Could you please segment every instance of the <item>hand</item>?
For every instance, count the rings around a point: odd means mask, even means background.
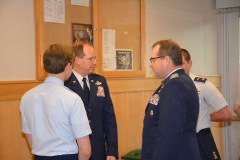
[[[236,104],[235,104],[233,108],[234,112],[239,116],[240,116],[240,105]]]
[[[107,160],[116,160],[116,157],[112,156],[107,156]]]

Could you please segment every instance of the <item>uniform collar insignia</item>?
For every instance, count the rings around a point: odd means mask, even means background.
[[[73,81],[74,85],[76,82],[77,81]]]
[[[98,81],[94,84],[99,85],[101,85],[103,83]]]
[[[91,82],[94,82],[94,80],[91,80]]]
[[[179,77],[179,74],[177,73],[175,73],[171,75],[170,78],[171,79],[173,79]]]

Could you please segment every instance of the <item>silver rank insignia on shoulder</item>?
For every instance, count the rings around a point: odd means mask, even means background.
[[[153,110],[151,110],[150,113],[151,116],[155,115],[154,114]]]
[[[173,79],[179,77],[179,74],[177,73],[173,74],[170,76],[170,79]]]
[[[101,85],[103,83],[98,81],[94,84],[99,85]]]
[[[195,76],[194,81],[201,82],[205,83],[207,79],[203,77],[196,77]]]

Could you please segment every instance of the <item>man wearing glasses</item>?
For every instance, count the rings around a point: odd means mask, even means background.
[[[144,122],[142,142],[142,160],[200,160],[200,155],[196,135],[196,127],[199,109],[199,102],[196,88],[191,78],[187,75],[182,67],[182,57],[181,50],[178,44],[171,40],[162,40],[157,42],[153,46],[152,55],[150,59],[151,62],[149,66],[153,69],[155,76],[159,78],[164,79],[161,84],[154,93],[150,99],[146,108]]]
[[[94,49],[89,43],[85,42],[79,42],[73,46],[73,50],[75,55],[73,66],[73,72],[70,78],[65,84],[66,86],[78,94],[82,98],[87,114],[89,121],[90,126],[92,130],[92,135],[90,136],[90,140],[92,149],[92,153],[91,160],[116,160],[118,157],[118,144],[117,127],[115,114],[107,83],[105,78],[99,75],[93,73],[96,63],[96,57]]]

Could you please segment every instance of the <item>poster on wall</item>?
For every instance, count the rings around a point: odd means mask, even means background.
[[[87,41],[93,45],[93,26],[90,24],[73,23],[72,23],[72,39],[73,44],[77,41]]]
[[[116,49],[116,64],[117,68],[115,69],[120,70],[132,70],[133,68],[132,58],[133,60],[132,55],[132,50],[128,49]]]

